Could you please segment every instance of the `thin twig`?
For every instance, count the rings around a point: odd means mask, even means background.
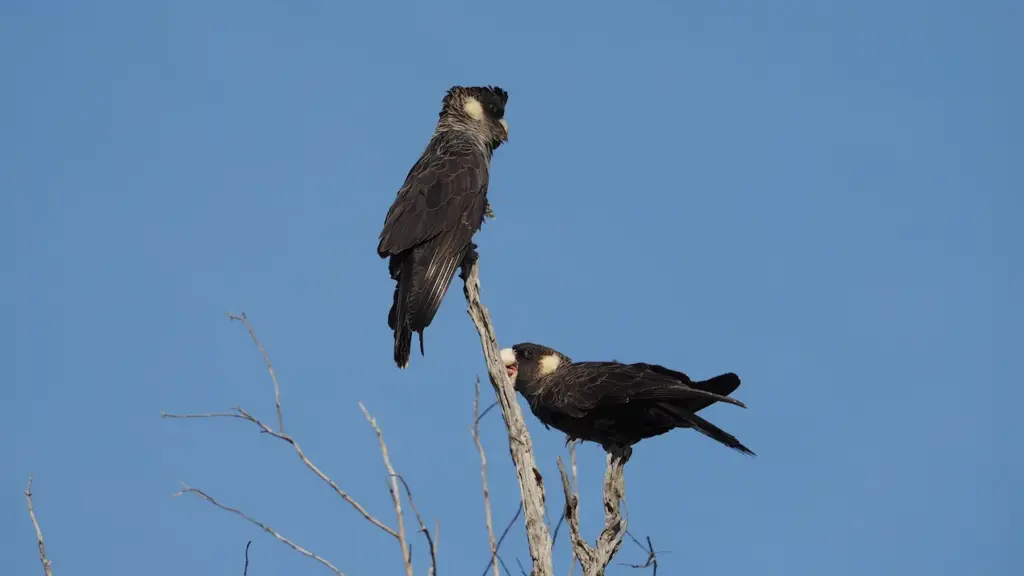
[[[468,312],[479,334],[483,354],[486,360],[489,378],[495,391],[508,433],[510,452],[516,468],[521,500],[524,505],[524,513],[527,536],[532,562],[533,576],[553,576],[552,543],[545,519],[545,496],[542,476],[537,466],[529,433],[512,384],[506,372],[489,312],[481,301],[478,259],[473,255],[462,263],[462,276]]]
[[[491,567],[496,558],[503,568],[505,569],[506,573],[510,574],[510,571],[498,552],[509,531],[521,514],[523,510],[522,502],[520,502],[516,512],[512,518],[506,526],[497,542],[495,553],[483,571],[482,576],[486,576],[487,572]]]
[[[411,507],[420,526],[419,532],[423,533],[428,543],[429,551],[431,559],[431,567],[428,572],[428,576],[434,576],[437,574],[436,563],[436,544],[425,524],[415,504],[411,489],[405,479],[400,474],[397,477],[402,484],[405,490]],[[439,524],[436,524],[436,530],[439,529]]]
[[[301,554],[317,561],[327,567],[338,576],[344,576],[344,574],[331,563],[325,559],[296,544],[270,527],[257,520],[250,517],[240,510],[221,504],[201,490],[183,484],[182,490],[174,494],[174,496],[179,496],[185,493],[193,493],[221,509],[235,514],[255,525]]]
[[[382,530],[394,537],[399,537],[397,532],[370,514],[366,509],[343,490],[329,477],[316,466],[305,454],[297,441],[283,433],[274,432],[270,427],[254,417],[241,407],[235,407],[232,413],[186,414],[177,414],[161,413],[162,418],[174,419],[227,417],[247,420],[260,428],[262,432],[289,443],[306,466],[318,477],[327,484],[346,502],[358,511],[363,517]]]
[[[254,329],[248,319],[246,313],[242,312],[241,315],[227,314],[230,320],[242,322],[248,331],[257,347],[265,363],[274,386],[275,398],[275,402],[279,425],[278,432],[284,433],[283,422],[283,415],[280,397],[280,388],[279,383],[269,357],[257,336]]]
[[[198,419],[221,418],[236,418],[244,420],[248,419],[239,413],[235,412],[197,413],[199,414],[174,414],[161,411],[160,418],[173,419]]]
[[[247,543],[245,550],[245,562],[244,567],[243,576],[247,576],[247,572],[249,563],[249,548],[252,542],[250,539]]]
[[[657,576],[658,565],[657,556],[657,552],[654,550],[653,545],[649,536],[646,537],[647,545],[645,548],[628,530],[626,534],[634,543],[648,554],[645,564],[639,564],[619,563],[621,565],[636,569],[641,569],[649,567],[653,567],[652,576]]]
[[[487,408],[482,411],[476,419],[477,423],[483,419],[490,411],[498,405],[497,401],[490,404]],[[479,378],[478,376],[477,381],[479,385]]]
[[[390,460],[388,450],[382,432],[377,423],[375,418],[370,415],[363,403],[359,402],[360,408],[377,435],[383,460],[389,476],[389,490],[391,494],[397,519],[397,535],[402,552],[406,576],[413,576],[413,568],[411,558],[411,551],[407,543],[404,526],[404,516],[402,511],[400,494],[398,490],[398,476],[394,469]]]
[[[479,412],[480,380],[478,375],[476,382],[473,406],[473,425],[471,429],[472,435],[480,457],[483,497],[485,512],[485,519],[489,542],[494,576],[500,576],[499,566],[494,560],[497,554],[497,547],[492,519],[492,514],[487,477],[487,460],[484,448],[481,442],[479,432],[479,423],[481,416]]]
[[[36,517],[32,497],[32,487],[34,476],[31,475],[24,493],[30,518],[36,533],[40,559],[46,576],[52,576],[51,562],[48,558],[46,554],[42,532]]]
[[[500,548],[511,528],[523,512],[523,506],[521,501],[518,506],[517,511],[506,526],[498,540],[497,544],[496,555],[497,559],[502,565],[506,572],[510,576],[510,571],[502,558],[500,554]]]
[[[564,523],[565,517],[564,512],[559,516],[559,520],[553,532],[552,541],[553,548],[557,543],[557,539],[560,532],[560,528]],[[570,572],[571,575],[571,569]]]

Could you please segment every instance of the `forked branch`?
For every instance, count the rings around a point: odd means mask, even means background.
[[[378,425],[375,418],[369,414],[362,402],[359,402],[359,406],[367,420],[374,430],[377,436],[383,460],[388,473],[388,485],[396,514],[398,539],[402,554],[406,576],[413,576],[413,568],[411,558],[411,551],[407,543],[404,525],[404,515],[402,510],[400,493],[398,489],[398,476],[394,469],[390,460],[388,449],[381,430]]]
[[[428,544],[428,548],[431,560],[431,566],[428,572],[428,576],[436,576],[437,572],[436,550],[439,531],[439,523],[435,521],[435,535],[432,537],[420,514],[415,504],[411,489],[403,477],[399,475],[397,477],[404,487],[410,506],[412,509],[419,525],[419,532],[423,533]]]
[[[658,570],[658,553],[654,549],[650,536],[646,537],[647,546],[643,546],[635,537],[627,531],[626,534],[633,542],[647,554],[644,564],[619,563],[621,565],[636,569],[652,568],[652,576],[657,576]]]
[[[425,527],[412,499],[412,493],[405,481],[395,473],[382,432],[375,420],[360,402],[361,409],[377,435],[383,459],[388,472],[388,481],[397,519],[397,530],[390,527],[372,515],[308,458],[297,441],[283,432],[283,414],[280,401],[280,388],[271,362],[245,313],[238,316],[229,314],[230,319],[243,322],[260,352],[273,382],[279,429],[275,431],[241,407],[235,407],[229,412],[193,414],[175,414],[161,413],[162,418],[181,419],[235,418],[253,423],[261,432],[290,444],[307,468],[332,488],[337,495],[354,508],[368,521],[399,541],[406,576],[413,576],[411,550],[406,539],[398,480],[402,482],[421,528],[427,539],[431,558],[431,568],[429,574],[436,575],[436,547],[437,531],[433,538]],[[250,517],[241,511],[221,504],[199,489],[184,486],[183,490],[176,494],[193,493],[221,509],[234,513],[262,529],[298,552],[319,562],[340,576],[344,576],[333,564],[282,536],[272,528]],[[52,576],[44,556],[44,565],[47,569],[47,576]],[[30,491],[26,491],[31,514]],[[42,539],[39,533],[40,548],[42,552]]]
[[[170,419],[179,419],[228,418],[236,418],[248,421],[257,426],[264,433],[289,443],[294,449],[304,464],[319,478],[330,486],[338,496],[354,508],[366,519],[374,525],[397,539],[398,533],[368,512],[359,502],[354,499],[333,480],[322,471],[306,456],[298,442],[286,434],[275,432],[268,426],[241,407],[234,407],[231,412],[192,414],[171,414],[162,412],[160,417]]]
[[[579,560],[584,576],[602,576],[621,545],[626,529],[626,519],[622,516],[620,506],[624,495],[624,467],[629,458],[629,450],[616,451],[607,455],[607,463],[603,488],[603,501],[605,513],[605,525],[594,547],[590,546],[581,535],[578,514],[578,492],[570,487],[569,479],[560,456],[557,462],[561,477],[565,501],[565,518],[569,528],[571,541],[575,556]]]
[[[230,320],[242,322],[248,331],[253,341],[257,347],[263,359],[273,383],[275,396],[275,402],[279,426],[277,431],[284,434],[283,421],[283,415],[280,397],[280,388],[279,383],[269,357],[250,322],[248,320],[247,316],[244,312],[239,315],[227,314]]]

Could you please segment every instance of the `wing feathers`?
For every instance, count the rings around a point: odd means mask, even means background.
[[[652,370],[649,364],[624,364],[605,362],[577,362],[561,368],[558,372],[559,383],[555,404],[585,411],[604,405],[624,403],[637,400],[665,400],[688,401],[695,404],[702,403],[706,406],[716,402],[723,402],[746,408],[742,402],[714,391],[738,387],[738,378],[733,374],[724,375],[700,383],[705,389],[689,380],[682,381],[661,371]]]
[[[471,244],[472,237],[483,223],[489,174],[489,154],[470,138],[457,133],[442,132],[435,135],[408,174],[386,216],[377,250],[381,258],[391,257],[391,274],[397,285],[388,322],[395,334],[395,361],[401,368],[408,364],[412,332],[419,333],[421,354],[423,350],[423,330],[430,324],[450,286],[455,273]]]
[[[426,244],[415,249],[416,267],[412,282],[413,286],[409,296],[408,306],[412,312],[409,319],[409,324],[412,329],[418,331],[430,324],[452,282],[456,269],[461,262],[468,245],[457,248],[452,245],[452,238],[436,237]]]
[[[486,192],[489,175],[489,161],[484,152],[470,142],[458,139],[457,135],[440,134],[432,141],[409,173],[386,217],[377,250],[380,257],[397,254],[428,241],[454,227],[468,226],[473,233],[482,223],[484,203],[481,198]],[[479,218],[473,218],[476,214],[479,203]]]
[[[606,395],[627,402],[633,399],[656,400],[689,400],[698,399],[713,402],[718,401],[746,408],[745,404],[733,398],[694,388],[680,384],[646,388],[635,392],[628,390],[617,390],[612,394]]]
[[[394,330],[394,361],[399,368],[404,368],[408,366],[410,356],[412,332],[409,327],[408,316],[408,297],[412,282],[414,260],[412,254],[393,256],[390,263],[391,275],[396,282],[392,305],[388,319],[388,325]]]

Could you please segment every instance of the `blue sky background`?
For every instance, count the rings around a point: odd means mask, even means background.
[[[421,511],[441,523],[441,574],[478,574],[487,561],[477,455],[469,433],[474,378],[485,370],[457,280],[407,372],[394,369],[386,320],[393,285],[374,249],[385,212],[432,130],[443,93],[452,84],[497,83],[509,90],[510,141],[494,158],[490,199],[498,216],[481,231],[483,293],[505,345],[532,339],[582,358],[660,362],[702,378],[735,370],[748,410],[716,405],[706,415],[759,453],[751,460],[684,430],[642,443],[627,470],[630,530],[661,548],[663,574],[1019,574],[1021,537],[1020,376],[1011,359],[1022,349],[1021,192],[1024,4],[1008,1],[429,3],[309,1],[13,2],[0,3],[0,242],[3,258],[0,352],[5,382],[0,443],[0,564],[5,575],[41,570],[21,490],[34,472],[36,506],[56,574],[241,574],[244,543],[252,539],[250,575],[329,573],[241,520],[192,497],[170,498],[182,480],[250,513],[354,575],[401,573],[398,550],[303,468],[288,446],[239,421],[161,421],[159,412],[216,411],[240,404],[270,422],[274,414],[270,378],[242,326],[225,320],[225,312],[248,312],[280,375],[287,428],[319,465],[379,517],[394,523],[377,444],[356,403],[363,400],[382,425],[396,466],[412,485]],[[499,416],[483,422],[498,529],[515,511],[517,488]],[[585,532],[592,539],[599,530],[601,451],[589,444],[580,450]],[[528,417],[554,515],[562,505],[555,464],[564,438]],[[529,560],[520,521],[504,549],[505,561]],[[569,552],[564,534],[556,549],[558,573],[566,574]],[[413,539],[420,574],[425,569],[423,540]],[[630,543],[619,558],[633,563],[643,556]]]

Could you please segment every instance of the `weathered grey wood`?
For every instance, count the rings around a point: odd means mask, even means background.
[[[586,542],[580,531],[578,515],[578,493],[571,488],[561,457],[557,462],[561,478],[566,503],[564,512],[570,533],[571,544],[583,570],[583,576],[603,576],[607,567],[618,551],[626,532],[626,520],[621,514],[621,500],[625,498],[624,477],[624,467],[630,456],[632,450],[628,449],[621,451],[617,450],[607,455],[607,463],[603,487],[603,502],[605,513],[605,525],[594,547]]]
[[[479,334],[491,384],[495,391],[508,433],[510,452],[516,468],[523,506],[528,542],[533,564],[532,576],[553,576],[552,543],[548,527],[544,520],[545,495],[542,477],[536,464],[530,436],[512,384],[507,375],[488,310],[481,302],[478,263],[475,257],[463,264],[464,293],[467,301],[468,312]]]

